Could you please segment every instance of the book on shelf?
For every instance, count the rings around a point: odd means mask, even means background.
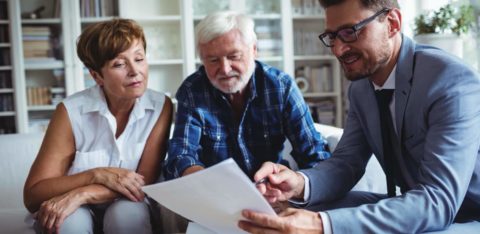
[[[9,29],[8,25],[0,25],[0,43],[7,43],[11,40],[9,40],[9,36],[8,29]]]
[[[7,111],[13,111],[14,109],[13,94],[9,93],[5,93],[7,94],[0,94],[0,112]]]
[[[27,88],[27,102],[28,106],[49,105],[56,105],[62,101],[65,97],[65,89],[61,87],[31,87]]]
[[[331,66],[328,64],[317,66],[307,66],[309,65],[297,67],[295,73],[296,77],[305,77],[308,82],[308,90],[305,91],[308,92],[318,93],[327,92],[333,92],[333,74]]]
[[[0,116],[0,134],[8,134],[15,133],[16,131],[15,125],[16,125],[14,116]]]
[[[54,6],[54,8],[52,12],[53,14],[52,13],[52,18],[60,18],[61,14],[61,0],[54,0],[53,8]]]
[[[7,3],[9,2],[5,1],[0,1],[0,20],[7,20],[8,18],[8,8]]]
[[[312,67],[310,70],[311,72],[309,77],[311,82],[313,92],[333,92],[333,75],[332,70],[330,65],[326,64],[318,67]]]
[[[22,29],[23,52],[25,59],[32,58],[49,58],[53,57],[53,47],[51,43],[51,32],[50,27],[46,26],[23,26]]]
[[[12,81],[11,72],[9,71],[0,71],[0,89],[8,88],[12,88]]]
[[[35,67],[39,66],[58,67],[62,67],[63,65],[63,61],[55,59],[54,57],[32,57],[28,58],[24,58],[24,61],[27,68],[30,66],[35,66]]]
[[[335,113],[336,109],[334,101],[330,99],[327,99],[323,100],[319,100],[314,102],[312,101],[307,102],[308,106],[309,106],[312,117],[314,121],[315,122],[328,125],[335,125]]]
[[[50,34],[50,27],[48,26],[22,26],[22,35],[26,35],[43,36],[49,36]]]
[[[80,9],[81,17],[101,17],[112,16],[116,15],[116,1],[114,0],[80,0]]]
[[[8,48],[0,48],[0,66],[7,66],[11,65],[10,56],[10,49]]]

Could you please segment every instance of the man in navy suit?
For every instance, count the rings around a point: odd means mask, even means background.
[[[447,229],[478,232],[480,227],[480,80],[479,75],[457,58],[433,47],[419,45],[401,33],[402,15],[395,0],[319,0],[326,11],[326,30],[319,37],[338,59],[348,79],[352,81],[349,91],[350,108],[344,134],[331,158],[310,169],[294,172],[280,165],[266,162],[255,175],[255,181],[267,177],[270,183],[257,187],[270,202],[288,200],[302,203],[306,208],[318,212],[289,208],[275,217],[245,210],[242,214],[247,221],[240,221],[239,226],[246,231],[256,233],[301,232],[318,233],[414,233]],[[379,194],[350,191],[364,173],[366,165],[373,152],[387,175],[388,194]]]

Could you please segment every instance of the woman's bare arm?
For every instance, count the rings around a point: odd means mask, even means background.
[[[137,172],[138,173],[144,176],[145,184],[149,184],[154,183],[158,179],[161,172],[162,163],[165,158],[167,150],[171,124],[172,123],[173,107],[172,103],[170,98],[166,97],[162,112],[157,121],[150,134],[148,138],[138,167]]]

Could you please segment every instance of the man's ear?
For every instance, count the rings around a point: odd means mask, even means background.
[[[91,76],[92,76],[95,81],[97,85],[102,86],[103,86],[103,76],[99,73],[91,69],[89,69],[89,72]]]
[[[388,21],[389,27],[389,37],[392,37],[398,35],[396,34],[401,32],[402,24],[402,16],[400,10],[396,8],[392,8],[394,9],[391,9],[387,16],[386,20]]]
[[[253,44],[253,52],[254,58],[257,58],[257,44],[256,40]]]

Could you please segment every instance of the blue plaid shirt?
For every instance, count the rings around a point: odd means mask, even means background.
[[[290,140],[293,149],[291,154],[301,169],[313,167],[316,163],[330,157],[330,153],[326,149],[326,142],[315,129],[308,107],[292,78],[284,72],[260,62],[256,61],[256,69],[248,85],[250,91],[245,110],[241,117],[240,122],[236,122],[227,97],[220,91],[212,86],[207,77],[203,66],[185,80],[177,92],[178,107],[173,136],[169,144],[169,151],[165,166],[165,175],[167,179],[180,177],[186,168],[196,165],[208,167],[231,157],[248,176],[252,177],[264,162],[269,161],[288,165],[288,162],[280,157],[286,137]]]

